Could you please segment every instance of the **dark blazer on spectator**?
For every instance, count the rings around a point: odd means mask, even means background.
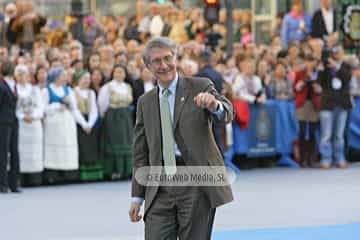
[[[311,36],[314,38],[325,38],[323,37],[330,34],[327,31],[324,19],[322,13],[321,8],[314,13],[314,14],[312,18],[312,25],[311,23],[312,29]],[[334,14],[333,27],[335,33],[338,29],[337,25],[336,12],[335,10],[332,10]]]
[[[17,122],[16,114],[15,114],[17,98],[11,90],[10,88],[5,81],[6,80],[0,79],[0,124],[4,124],[9,125]]]
[[[333,75],[331,69],[327,68],[323,71],[319,73],[319,82],[322,88],[321,101],[321,110],[328,110],[332,111],[337,107],[344,109],[351,109],[352,106],[350,94],[350,85],[352,74],[352,70],[351,66],[347,63],[343,62],[338,70]],[[332,84],[332,80],[334,77],[338,78],[341,82],[341,88],[337,90],[333,89]]]
[[[138,100],[141,95],[143,95],[145,90],[144,89],[144,82],[140,79],[136,80],[133,80],[131,86],[132,84],[133,92],[133,96],[134,102],[133,100],[134,105],[136,105]]]
[[[210,79],[213,83],[217,92],[221,94],[222,92],[224,80],[221,74],[214,69],[211,65],[207,65],[203,68],[202,68],[196,76]]]
[[[19,166],[18,139],[18,122],[15,114],[16,108],[16,104],[17,100],[16,93],[13,93],[7,83],[2,79],[0,81],[0,191],[7,191],[8,186],[12,191],[17,191],[18,185],[19,171],[20,173]],[[10,153],[10,169],[9,174],[7,173],[8,153]]]
[[[295,72],[295,78],[293,86],[295,100],[295,104],[296,108],[299,108],[303,106],[308,99],[310,93],[311,100],[313,104],[315,110],[319,111],[320,109],[320,95],[314,93],[310,84],[305,84],[305,85],[302,90],[298,91],[296,90],[295,86],[296,86],[298,82],[307,80],[306,72],[303,70]]]

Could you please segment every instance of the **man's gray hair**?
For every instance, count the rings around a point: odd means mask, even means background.
[[[146,45],[142,54],[143,60],[145,64],[149,64],[150,62],[150,58],[149,53],[150,55],[150,50],[154,48],[159,48],[168,49],[172,52],[175,57],[177,53],[177,44],[170,39],[165,37],[156,37],[152,39],[146,44]]]

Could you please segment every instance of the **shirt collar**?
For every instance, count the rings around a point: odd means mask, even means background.
[[[176,89],[178,80],[178,74],[177,71],[174,79],[171,83],[168,88],[170,90],[171,94],[175,94],[176,93]],[[162,94],[164,87],[161,86],[161,84],[158,84],[159,88],[160,92],[159,90],[159,95],[162,96]]]
[[[11,78],[7,77],[4,77],[4,80],[8,83],[6,84],[15,85],[15,80]]]
[[[331,6],[329,9],[323,8],[321,8],[321,10],[323,13],[332,14],[333,10],[333,9]]]
[[[15,80],[13,78],[9,77],[8,78],[7,76],[3,78],[7,81],[9,81],[13,82]]]

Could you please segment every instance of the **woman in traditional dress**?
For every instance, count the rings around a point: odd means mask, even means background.
[[[133,102],[132,89],[128,81],[127,68],[121,65],[116,65],[113,70],[112,75],[112,80],[104,85],[99,92],[98,100],[100,112],[103,119],[102,124],[102,137],[101,150],[104,160],[104,173],[107,178],[114,179],[125,179],[131,177],[132,167],[132,154],[133,126],[132,113],[128,106]]]
[[[98,135],[98,127],[96,124],[99,115],[97,105],[95,92],[89,88],[91,82],[89,73],[85,71],[74,72],[73,79],[78,84],[74,89],[74,94],[76,99],[77,107],[81,113],[80,119],[76,119],[79,148],[80,179],[83,181],[95,180],[99,180],[103,178],[103,172],[101,163],[99,161],[99,149],[97,137]]]
[[[41,120],[44,114],[44,106],[40,89],[36,86],[33,86],[30,82],[31,79],[29,71],[26,65],[20,64],[15,69],[15,76],[17,83],[17,91],[18,97],[16,114],[19,121],[19,148],[20,168],[22,175],[22,186],[33,186],[42,184],[43,158],[43,132]]]
[[[80,117],[80,113],[76,106],[76,101],[72,90],[65,83],[67,78],[66,73],[62,67],[57,67],[50,72],[48,78],[48,87],[43,89],[43,99],[45,103],[44,137],[44,166],[46,170],[45,179],[50,184],[62,181],[73,181],[79,176],[77,171],[79,167],[78,156],[78,148],[76,122],[74,116]]]

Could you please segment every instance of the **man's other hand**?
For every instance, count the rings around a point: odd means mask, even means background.
[[[141,207],[141,203],[132,202],[130,208],[129,213],[129,217],[132,222],[138,222],[143,218],[141,217],[143,216],[139,215]]]

